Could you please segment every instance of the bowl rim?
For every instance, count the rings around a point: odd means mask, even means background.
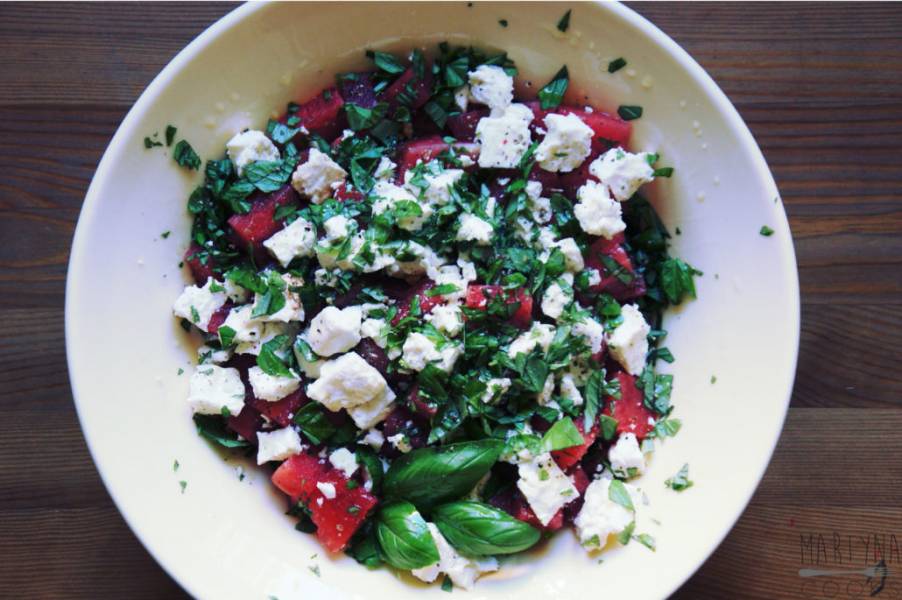
[[[240,5],[210,25],[177,53],[146,87],[121,122],[105,151],[93,176],[80,211],[71,246],[65,286],[64,327],[68,373],[74,404],[90,455],[105,487],[118,511],[132,532],[155,561],[175,582],[192,596],[201,597],[202,587],[184,566],[168,559],[163,552],[153,546],[134,515],[127,510],[117,484],[109,478],[105,460],[86,433],[85,418],[78,392],[79,374],[72,368],[74,351],[72,324],[75,317],[72,297],[77,294],[85,253],[87,222],[91,221],[99,203],[98,191],[116,157],[136,126],[140,116],[153,104],[175,74],[218,37],[259,11],[267,9],[271,3],[264,1]],[[699,557],[692,567],[675,578],[668,595],[678,590],[710,557],[722,543],[746,509],[769,466],[784,426],[793,390],[798,361],[800,332],[800,297],[797,261],[785,208],[781,203],[775,228],[791,235],[774,236],[780,240],[782,261],[793,276],[787,278],[787,294],[793,306],[787,307],[791,327],[788,333],[793,350],[779,427],[774,430],[766,456],[762,455],[758,469],[729,520],[729,524]],[[595,0],[592,4],[612,12],[626,23],[645,34],[674,58],[703,91],[739,139],[744,149],[751,157],[756,174],[766,186],[779,191],[761,150],[736,108],[704,68],[677,43],[649,20],[619,2]]]

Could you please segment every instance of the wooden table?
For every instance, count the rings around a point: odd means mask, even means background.
[[[634,6],[684,46],[713,76],[737,106],[762,147],[780,187],[796,241],[802,289],[802,336],[797,381],[786,428],[772,463],[752,503],[723,545],[679,593],[679,598],[854,598],[865,578],[802,579],[800,567],[861,568],[873,564],[878,543],[891,572],[881,597],[902,599],[902,201],[902,4],[644,4]],[[20,598],[170,598],[184,595],[134,538],[108,497],[87,452],[72,403],[64,352],[63,325],[64,282],[70,241],[85,192],[101,154],[124,115],[152,77],[193,37],[231,8],[227,5],[2,4],[0,11],[0,403],[0,596]]]

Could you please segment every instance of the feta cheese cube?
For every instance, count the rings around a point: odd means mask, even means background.
[[[575,273],[583,270],[585,266],[584,259],[578,246],[573,238],[565,238],[556,242],[555,246],[563,253],[565,261],[565,267],[568,272]]]
[[[259,355],[263,345],[278,336],[285,335],[292,337],[297,334],[296,325],[278,322],[268,322],[263,324],[263,329],[260,338],[256,341],[241,342],[237,343],[235,350],[236,354],[244,354]]]
[[[371,194],[374,198],[372,209],[372,215],[377,216],[393,208],[397,203],[410,203],[419,207],[422,214],[402,216],[397,220],[398,227],[407,231],[418,231],[434,211],[431,205],[426,202],[421,202],[412,194],[404,188],[387,181],[376,181]]]
[[[257,464],[262,465],[268,462],[276,460],[283,460],[301,452],[304,448],[298,433],[291,427],[288,427],[270,432],[257,432],[258,449],[257,456]]]
[[[186,319],[200,329],[206,332],[210,320],[213,314],[225,304],[228,298],[224,291],[212,291],[211,287],[215,285],[222,289],[222,286],[212,278],[208,278],[203,286],[199,287],[195,285],[187,286],[173,305],[173,313],[178,317]]]
[[[404,455],[413,449],[404,433],[398,433],[386,438],[389,443],[400,452]]]
[[[394,176],[395,170],[397,166],[388,156],[382,156],[374,171],[373,175],[377,180],[390,181]]]
[[[303,285],[303,280],[289,274],[282,274],[281,278],[284,284],[282,292],[284,300],[284,305],[278,310],[270,314],[264,314],[257,317],[260,321],[269,322],[278,322],[287,323],[295,321],[303,321],[305,317],[304,308],[299,295],[291,288],[297,288]],[[264,299],[264,295],[260,294],[255,294],[254,308],[256,309]]]
[[[197,350],[197,356],[198,364],[221,364],[226,362],[232,357],[232,351],[229,349],[215,349],[206,345],[200,345]]]
[[[534,116],[530,108],[522,104],[512,104],[506,108],[481,119],[477,125],[475,137],[480,146],[480,153],[478,159],[479,166],[483,168],[516,168],[531,143],[531,137],[529,126]]]
[[[238,175],[242,176],[247,165],[260,161],[280,161],[280,154],[277,148],[273,143],[262,131],[254,130],[249,130],[238,134],[227,142],[226,147],[227,154],[234,166]]]
[[[350,248],[345,257],[340,260],[338,257],[341,251],[344,240],[330,240],[324,237],[323,242],[318,244],[315,248],[317,259],[320,265],[325,269],[331,270],[336,269],[347,271],[352,271],[358,269],[353,261],[362,248],[365,242],[365,231],[359,231],[351,237]]]
[[[271,375],[264,372],[259,366],[255,366],[248,369],[248,379],[253,391],[254,396],[258,399],[274,402],[278,401],[293,393],[299,389],[300,385],[300,378],[293,375],[287,377]]]
[[[312,319],[304,337],[314,352],[319,356],[326,357],[345,352],[356,346],[361,339],[362,312],[360,306],[350,306],[340,310],[334,306],[327,306]]]
[[[324,221],[323,225],[325,233],[325,237],[327,241],[332,242],[343,240],[349,235],[350,221],[347,217],[340,215],[335,215]]]
[[[584,400],[578,388],[574,374],[570,373],[566,373],[561,376],[559,384],[559,394],[562,398],[569,399],[574,406],[579,406],[583,404]]]
[[[366,411],[379,413],[381,407],[394,400],[395,394],[388,386],[381,373],[356,353],[349,352],[335,359],[325,361],[320,370],[320,377],[307,388],[308,397],[318,402],[334,413],[346,408],[354,418],[352,410],[357,407],[365,407],[360,417],[367,416]],[[368,429],[372,425],[365,427],[358,425],[363,429]]]
[[[394,406],[395,394],[390,388],[386,388],[386,392],[366,403],[347,409],[349,415],[359,429],[367,429],[373,427],[385,419],[392,410]]]
[[[231,309],[222,326],[231,328],[235,333],[234,342],[238,343],[245,342],[256,342],[262,338],[264,327],[264,323],[252,317],[253,305],[244,305]]]
[[[333,483],[327,482],[317,482],[316,485],[317,489],[321,492],[324,498],[330,500],[336,498],[336,489]]]
[[[231,280],[227,278],[222,283],[226,294],[231,301],[237,304],[241,304],[246,303],[250,295],[249,291]]]
[[[534,323],[530,329],[519,336],[511,343],[508,349],[508,354],[511,358],[515,358],[519,353],[528,354],[534,350],[537,346],[541,347],[543,351],[547,351],[555,335],[555,328],[551,325],[539,323]]]
[[[350,479],[356,471],[358,466],[355,453],[352,452],[345,448],[338,448],[329,455],[329,461],[333,467],[343,472],[346,478]]]
[[[451,194],[450,189],[460,180],[464,173],[462,169],[444,169],[436,174],[427,171],[423,176],[425,187],[421,187],[414,183],[414,171],[408,171],[404,174],[405,188],[413,194],[418,196],[425,202],[431,205],[440,206],[447,204],[451,201]]]
[[[233,368],[224,368],[214,365],[199,365],[192,375],[189,384],[189,395],[187,400],[194,413],[203,414],[221,414],[224,407],[231,415],[238,415],[244,406],[245,389],[238,370]]]
[[[517,487],[522,492],[533,511],[543,525],[547,525],[562,507],[579,496],[578,492],[571,480],[560,468],[553,459],[550,453],[543,453],[527,462],[521,462],[518,466],[518,476]]]
[[[502,110],[510,105],[513,99],[513,89],[514,85],[513,78],[505,72],[503,68],[495,65],[481,65],[468,74],[470,98],[474,101],[487,106],[494,111]]]
[[[622,323],[615,328],[606,338],[607,343],[612,356],[616,360],[623,366],[626,371],[632,375],[640,375],[644,368],[646,356],[648,352],[648,342],[647,337],[650,331],[650,326],[645,320],[637,305],[632,304],[621,307]]]
[[[366,433],[362,439],[358,441],[358,444],[367,445],[377,451],[381,448],[385,441],[384,435],[380,430],[372,429]]]
[[[584,504],[574,522],[578,537],[582,545],[589,550],[599,549],[605,546],[608,536],[622,532],[634,519],[634,512],[609,499],[611,479],[606,476],[591,482],[584,495]],[[632,497],[635,490],[628,484],[623,484]]]
[[[455,240],[460,241],[472,241],[479,245],[486,245],[490,244],[494,230],[492,224],[470,213],[462,213],[459,218],[459,225]]]
[[[300,193],[311,198],[314,203],[319,204],[331,196],[334,189],[344,183],[347,173],[342,167],[335,162],[326,154],[314,147],[311,147],[307,161],[298,166],[292,176],[291,185]]]
[[[454,100],[455,104],[462,113],[467,111],[469,101],[470,91],[468,84],[454,90]]]
[[[457,305],[452,304],[435,306],[432,311],[424,316],[424,319],[429,322],[440,331],[451,337],[455,337],[463,330],[463,320],[461,308]],[[464,291],[467,286],[463,286]]]
[[[654,179],[654,170],[648,161],[649,153],[640,153],[634,154],[626,151],[621,148],[612,148],[591,163],[589,169],[591,174],[598,178],[602,183],[610,189],[612,195],[619,201],[625,201],[634,195],[641,185],[650,182]]]
[[[482,396],[482,401],[485,403],[491,403],[493,402],[505,394],[512,384],[511,379],[504,377],[506,378],[491,378],[486,384],[486,389]]]
[[[455,362],[462,352],[460,345],[448,343],[440,351],[431,340],[420,332],[410,333],[402,346],[402,362],[409,370],[421,371],[430,363],[447,372],[452,370]]]
[[[620,435],[615,444],[610,447],[608,454],[608,458],[611,465],[611,470],[615,475],[626,478],[635,476],[644,472],[646,466],[645,457],[640,448],[636,435],[633,433],[624,433]]]
[[[371,338],[379,347],[383,348],[387,345],[387,341],[385,333],[386,329],[386,321],[382,319],[369,318],[362,322],[360,329],[360,333],[362,337]]]
[[[587,282],[590,287],[595,286],[601,283],[602,278],[600,272],[596,268],[591,268],[586,270],[587,276]]]
[[[554,378],[553,374],[549,374],[546,378],[542,390],[536,395],[536,400],[539,405],[545,406],[549,406],[551,405],[557,407],[557,403],[552,400],[554,389]]]
[[[573,290],[571,285],[561,278],[551,283],[546,289],[543,295],[541,303],[541,309],[544,314],[556,320],[560,318],[565,308],[574,301]]]
[[[554,172],[569,172],[579,167],[590,154],[593,135],[593,130],[574,114],[563,115],[551,113],[547,115],[544,120],[546,131],[546,135],[535,151],[536,160],[543,169]]]
[[[590,348],[591,352],[595,354],[601,351],[604,340],[604,327],[597,321],[589,317],[585,317],[573,324],[571,331],[573,335],[583,337]]]
[[[312,223],[302,218],[299,218],[263,242],[264,246],[274,258],[276,258],[283,267],[287,267],[294,258],[313,255],[316,242],[316,230]]]
[[[450,578],[454,585],[466,590],[471,589],[480,575],[498,570],[498,563],[495,558],[489,557],[476,559],[464,557],[458,554],[442,535],[437,526],[427,521],[427,526],[434,541],[440,557],[438,563],[410,571],[412,575],[425,582],[430,583],[436,580],[440,573],[444,573]]]
[[[577,190],[577,197],[579,201],[573,208],[574,213],[583,231],[592,235],[599,235],[608,239],[625,230],[626,226],[622,218],[622,210],[620,204],[609,195],[608,188],[603,184],[589,180]]]

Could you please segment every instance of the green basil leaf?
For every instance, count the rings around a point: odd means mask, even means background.
[[[394,56],[388,53],[377,51],[367,51],[367,56],[373,60],[378,69],[392,75],[397,75],[404,72],[405,68],[401,62]]]
[[[281,188],[289,179],[297,163],[297,158],[289,157],[284,160],[278,161],[258,161],[248,164],[244,169],[244,177],[257,189],[265,193],[269,193],[274,192]]]
[[[220,341],[222,347],[226,348],[231,345],[237,332],[232,328],[224,325],[219,327],[218,331],[217,331]]]
[[[623,482],[617,479],[613,479],[610,483],[609,492],[609,498],[611,501],[616,503],[631,511],[635,511],[635,509],[630,496]]]
[[[533,356],[527,360],[524,370],[522,380],[528,392],[539,393],[543,390],[548,374],[548,366],[543,359]]]
[[[608,441],[613,440],[616,434],[616,430],[618,425],[618,420],[610,416],[602,414],[600,417],[601,431],[603,439]]]
[[[609,62],[608,67],[608,73],[614,73],[627,65],[627,61],[624,58],[620,57]]]
[[[545,110],[558,107],[562,101],[569,84],[569,73],[565,64],[556,74],[553,79],[538,92],[541,108]]]
[[[694,485],[694,482],[689,480],[689,466],[687,462],[677,473],[677,474],[672,477],[665,480],[665,485],[676,491],[683,491]]]
[[[703,274],[678,258],[668,258],[661,266],[660,271],[661,281],[661,285],[669,301],[674,304],[679,304],[685,296],[696,298],[696,293],[693,276]]]
[[[454,293],[460,291],[460,289],[456,284],[450,283],[441,284],[431,288],[426,291],[426,296],[431,297],[439,296]]]
[[[344,108],[348,119],[348,123],[351,129],[355,131],[372,128],[385,118],[388,108],[388,104],[383,102],[377,104],[371,108],[367,108],[351,103],[344,104]]]
[[[569,29],[570,23],[571,14],[572,10],[568,9],[565,13],[559,20],[556,27],[561,33],[565,32]]]
[[[173,157],[177,164],[183,167],[194,170],[199,170],[201,164],[201,160],[190,144],[184,140],[180,140],[176,145],[173,151]]]
[[[271,376],[292,377],[293,375],[283,360],[275,354],[275,350],[284,346],[288,336],[278,336],[263,345],[257,358],[257,365],[266,373]]]
[[[195,414],[193,417],[198,433],[202,436],[226,448],[235,448],[248,446],[249,442],[245,440],[239,440],[236,435],[227,429],[225,420],[222,416],[214,415]]]
[[[624,120],[628,121],[637,119],[641,117],[643,113],[643,110],[641,106],[625,105],[621,105],[617,111],[619,116]]]
[[[322,407],[314,402],[309,402],[297,410],[293,418],[293,422],[300,428],[301,432],[312,444],[316,445],[321,444],[336,432],[336,428],[326,416]]]
[[[424,509],[460,497],[469,492],[497,461],[503,446],[501,440],[485,439],[477,441],[463,442],[440,447],[428,447],[415,450],[395,460],[384,477],[383,488],[386,497],[394,499],[405,499]]]
[[[165,132],[165,139],[167,147],[172,146],[177,130],[175,126],[171,125],[167,125]]]
[[[584,416],[584,430],[589,432],[594,425],[601,405],[601,395],[604,388],[604,378],[606,374],[605,370],[601,369],[591,373],[586,384],[584,398],[585,403]]]
[[[426,522],[410,502],[396,502],[384,506],[379,513],[376,522],[376,532],[379,545],[385,557],[386,562],[398,569],[410,570],[429,566],[439,561],[439,553]]]
[[[539,530],[495,507],[477,501],[461,501],[442,505],[432,511],[432,519],[443,535],[454,548],[462,554],[468,556],[477,556],[518,553],[532,547],[540,538]]]
[[[379,546],[376,534],[376,528],[374,522],[368,519],[354,535],[345,553],[355,559],[358,563],[362,564],[368,568],[376,568],[383,564],[384,561]]]
[[[649,436],[658,438],[671,437],[675,436],[681,428],[682,424],[680,419],[672,418],[664,418],[657,422],[653,431]]]
[[[550,451],[559,450],[583,444],[585,440],[575,425],[570,417],[566,417],[553,424],[551,428],[547,430],[542,439],[542,451]]]

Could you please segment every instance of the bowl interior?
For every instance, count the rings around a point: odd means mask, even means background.
[[[162,565],[195,596],[224,598],[371,597],[374,589],[397,599],[444,593],[382,570],[368,571],[346,557],[327,557],[313,538],[296,532],[281,497],[271,489],[264,472],[217,453],[196,435],[185,400],[193,354],[169,308],[188,278],[178,266],[190,230],[184,202],[201,175],[176,168],[167,149],[144,150],[142,139],[172,123],[204,158],[216,157],[229,137],[245,126],[262,127],[271,113],[328,85],[336,72],[365,66],[364,49],[430,48],[440,41],[506,49],[534,91],[566,63],[571,73],[574,101],[584,94],[597,107],[640,104],[646,112],[635,124],[633,148],[658,151],[675,176],[654,184],[652,196],[673,236],[674,252],[704,272],[698,280],[698,299],[666,315],[667,345],[676,356],[673,401],[684,430],[660,444],[640,485],[649,497],[636,530],[656,537],[656,553],[636,544],[605,551],[603,564],[583,551],[566,531],[529,557],[507,562],[502,571],[481,581],[474,595],[496,598],[572,598],[598,590],[647,598],[667,596],[702,563],[734,523],[760,479],[780,430],[792,384],[798,341],[798,285],[790,233],[775,185],[747,129],[717,87],[683,51],[651,25],[620,5],[573,4],[570,30],[563,36],[554,27],[566,7],[555,3],[522,5],[453,3],[272,4],[243,6],[207,31],[176,58],[145,92],[114,138],[93,181],[80,218],[70,264],[66,314],[71,379],[83,428],[106,485],[132,528]],[[686,462],[696,486],[678,495],[662,484]],[[607,62],[623,55],[628,68],[609,75]],[[776,230],[771,238],[758,235],[763,224]]]

